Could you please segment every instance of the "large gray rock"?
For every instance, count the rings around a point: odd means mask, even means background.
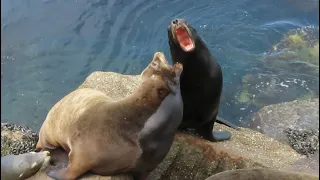
[[[266,106],[253,115],[251,119],[245,124],[245,127],[256,130],[283,143],[288,144],[299,153],[307,155],[312,154],[319,149],[319,100],[317,97],[316,99],[295,101],[289,102]]]
[[[293,165],[285,169],[288,170],[302,172],[312,173],[320,175],[319,174],[319,149],[318,151],[308,157],[304,157],[304,158],[298,160],[292,164]]]
[[[296,161],[303,157],[290,147],[260,133],[246,128],[242,128],[238,131],[217,123],[214,130],[228,130],[232,132],[232,137],[229,141],[214,143],[189,135],[177,133],[175,140],[168,154],[162,163],[152,173],[149,179],[156,180],[176,180],[205,179],[212,175],[223,171],[235,169],[271,167],[278,169],[288,167]],[[87,87],[97,89],[105,93],[109,96],[115,99],[123,98],[129,94],[137,87],[140,82],[140,76],[133,76],[125,75],[109,72],[95,72],[91,74],[79,88]],[[29,179],[37,179],[41,180],[50,179],[41,171]],[[104,177],[92,175],[83,179],[110,179],[110,177]],[[121,180],[131,177],[112,177]]]
[[[292,171],[277,170],[268,168],[259,168],[255,169],[243,169],[231,170],[219,173],[212,176],[206,179],[207,180],[257,180],[261,179],[266,180],[318,180],[319,176],[314,175],[305,173],[299,173]]]

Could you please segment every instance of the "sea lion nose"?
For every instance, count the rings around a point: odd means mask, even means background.
[[[173,21],[172,19],[172,24],[178,24],[178,19],[174,19]]]

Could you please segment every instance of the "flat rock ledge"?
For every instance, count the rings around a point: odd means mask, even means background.
[[[319,98],[314,98],[307,100],[294,100],[296,101],[282,103],[265,106],[252,116],[252,117],[244,126],[258,131],[281,142],[289,145],[299,153],[305,155],[309,156],[315,153],[319,153]]]
[[[259,168],[265,168],[284,169],[292,168],[292,165],[303,157],[290,147],[260,133],[246,128],[242,128],[238,131],[217,123],[214,128],[216,130],[228,130],[232,132],[232,137],[229,141],[213,143],[194,136],[181,133],[177,133],[173,144],[168,154],[162,163],[151,174],[148,179],[153,180],[204,180],[214,174],[224,171],[236,169]],[[141,81],[140,76],[123,75],[111,72],[95,72],[88,76],[83,84],[78,88],[92,88],[97,89],[105,93],[109,96],[115,99],[123,98],[129,94],[138,86]],[[94,180],[95,179],[105,180],[110,179],[114,180],[118,179],[120,180],[131,179],[130,176],[125,175],[110,177],[106,177],[95,175],[87,175],[80,179]],[[43,180],[52,178],[47,177],[43,171],[45,167],[36,174],[28,179],[34,179]],[[3,145],[3,136],[9,139],[15,137],[14,133],[21,133],[16,131],[12,133],[10,129],[10,133],[5,133],[1,132],[1,142]],[[29,134],[28,138],[22,138],[18,140],[22,142],[36,141],[37,137]],[[1,156],[8,154],[13,154],[13,150],[16,147],[14,146],[1,153]],[[31,142],[29,149],[35,148]],[[304,171],[304,169],[299,169],[299,171]]]

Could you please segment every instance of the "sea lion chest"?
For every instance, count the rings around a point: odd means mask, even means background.
[[[139,172],[147,170],[151,170],[155,168],[159,164],[160,164],[168,152],[173,142],[174,137],[178,127],[182,121],[183,113],[183,103],[180,91],[169,94],[162,102],[159,107],[153,115],[148,119],[143,128],[139,134],[139,139],[140,147],[142,151],[142,155],[138,161],[136,171]]]
[[[195,53],[184,58],[183,61],[184,66],[184,70],[181,76],[181,92],[183,100],[184,106],[184,116],[183,121],[185,125],[185,123],[198,124],[202,119],[203,112],[209,111],[213,111],[216,107],[216,102],[218,102],[220,98],[222,89],[222,72],[220,67],[218,63],[217,64],[210,54],[204,53],[208,55],[204,56],[199,55],[199,53]]]
[[[221,77],[219,73],[221,73],[220,67],[215,67],[215,65],[212,61],[210,57],[203,57],[197,54],[193,54],[187,57],[183,60],[184,70],[181,76],[181,91],[183,99],[185,104],[191,103],[202,102],[207,100],[211,98],[214,94],[215,89],[219,89],[219,87],[215,88],[213,87],[221,82]]]

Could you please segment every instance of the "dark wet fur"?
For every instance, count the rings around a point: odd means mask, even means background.
[[[195,129],[197,133],[205,139],[212,141],[217,141],[228,140],[231,136],[231,132],[223,132],[219,135],[220,132],[212,132],[213,126],[216,120],[232,128],[239,129],[237,126],[227,121],[217,117],[220,100],[223,84],[222,70],[217,60],[211,54],[204,42],[199,36],[194,28],[190,25],[186,24],[190,31],[193,40],[195,44],[195,49],[189,53],[182,50],[178,42],[175,41],[171,32],[171,26],[169,26],[168,31],[169,44],[173,63],[179,62],[183,64],[184,68],[181,77],[181,91],[184,104],[184,110],[183,121],[178,129],[181,131],[188,129]]]

